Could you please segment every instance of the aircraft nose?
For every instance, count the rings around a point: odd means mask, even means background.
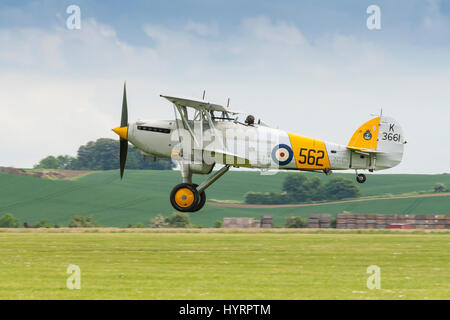
[[[112,130],[118,135],[122,138],[126,140],[127,140],[128,136],[128,126],[121,127],[119,126],[113,129]]]

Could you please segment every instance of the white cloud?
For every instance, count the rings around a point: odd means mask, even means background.
[[[213,23],[209,25],[196,22],[190,20],[186,23],[185,28],[185,30],[189,32],[193,32],[199,35],[200,36],[215,36],[219,33],[217,24]]]
[[[449,171],[450,153],[444,146],[450,137],[447,127],[450,77],[450,67],[444,53],[420,48],[394,48],[375,41],[363,41],[350,35],[337,34],[307,39],[295,25],[281,21],[272,21],[264,17],[244,19],[235,33],[224,35],[214,23],[202,24],[192,21],[175,29],[160,25],[145,25],[144,30],[153,41],[153,46],[132,46],[120,39],[114,29],[93,19],[83,20],[81,31],[69,31],[60,27],[50,30],[28,29],[0,29],[0,42],[7,44],[0,49],[0,66],[6,66],[7,71],[0,74],[0,117],[4,120],[0,130],[2,145],[1,165],[30,166],[48,154],[75,153],[79,145],[103,136],[115,137],[109,130],[119,122],[122,84],[127,79],[130,121],[140,118],[173,118],[173,111],[170,105],[158,97],[160,93],[199,97],[205,88],[207,92],[207,99],[224,103],[231,95],[231,106],[260,116],[270,123],[294,132],[345,144],[353,132],[371,113],[383,108],[384,112],[395,117],[403,124],[408,142],[405,159],[401,166],[390,172],[436,172]],[[440,161],[423,162],[430,155]]]
[[[440,9],[441,1],[437,0],[427,0],[426,2],[427,4],[422,23],[423,28],[422,32],[426,32],[427,35],[431,35],[431,38],[436,39],[448,39],[450,35],[450,25],[448,19],[442,14]]]
[[[59,68],[63,66],[63,58],[57,53],[60,51],[62,43],[61,39],[56,35],[41,30],[26,28],[28,29],[18,29],[0,30],[0,43],[2,43],[2,47],[0,50],[0,61],[4,64],[14,64],[24,66],[40,65],[44,64],[52,68]],[[35,45],[38,40],[40,45]]]
[[[299,30],[292,24],[281,21],[273,23],[266,17],[260,15],[260,17],[244,19],[243,23],[244,37],[252,39],[262,41],[267,44],[270,43],[282,45],[301,46],[306,44],[306,40]]]

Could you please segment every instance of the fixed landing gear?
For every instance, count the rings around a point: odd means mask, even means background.
[[[357,174],[356,179],[357,182],[360,183],[364,183],[366,180],[366,176],[363,174]]]
[[[170,197],[170,201],[174,209],[181,212],[195,212],[201,210],[205,204],[206,200],[205,188],[207,188],[216,181],[224,174],[229,170],[229,166],[226,165],[207,179],[200,185],[190,183],[191,174],[188,178],[190,179],[182,179],[188,181],[177,185],[173,188]]]
[[[170,195],[170,201],[174,209],[181,212],[194,212],[200,210],[204,205],[206,201],[206,195],[204,191],[200,192],[197,189],[198,185],[186,183],[182,183],[174,187]]]
[[[200,210],[201,209],[202,209],[206,202],[206,195],[204,191],[201,191],[199,197],[200,197],[198,202],[197,204],[191,212],[195,212]],[[196,184],[194,184],[194,187],[196,188],[199,186]]]
[[[177,210],[181,212],[188,212],[192,211],[195,207],[199,200],[199,194],[194,186],[190,184],[186,183],[181,184],[177,185],[172,189],[170,196],[170,201],[173,207]]]

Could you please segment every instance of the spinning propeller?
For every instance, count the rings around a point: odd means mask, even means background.
[[[127,108],[126,87],[126,83],[124,86],[122,108],[121,122],[119,127],[114,128],[113,131],[120,136],[120,176],[122,180],[125,167],[127,155],[128,147],[128,143],[127,139],[128,133],[128,112]]]

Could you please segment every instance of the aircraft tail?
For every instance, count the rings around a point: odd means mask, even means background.
[[[377,147],[379,129],[380,125],[380,117],[376,117],[368,121],[361,126],[355,131],[350,140],[347,146],[349,149],[362,150],[371,150],[376,151]]]
[[[369,168],[378,170],[390,168],[396,166],[401,162],[403,155],[405,141],[403,131],[399,123],[394,118],[383,116],[379,116],[368,121],[358,128],[353,135],[346,148],[359,152],[370,154],[370,164]]]

